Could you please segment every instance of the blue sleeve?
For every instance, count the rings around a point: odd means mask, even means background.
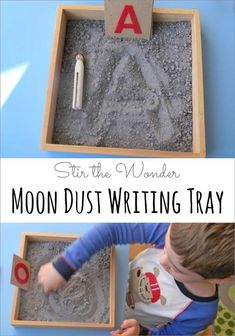
[[[95,226],[85,234],[70,245],[65,251],[62,256],[52,263],[59,273],[67,280],[69,279],[72,274],[82,266],[84,262],[88,261],[92,255],[104,248],[119,244],[148,243],[154,244],[160,248],[164,247],[165,237],[169,224],[163,223],[140,223],[136,224],[128,223],[114,223],[110,224],[100,224]]]
[[[193,301],[191,305],[174,320],[163,327],[158,329],[149,329],[149,335],[155,336],[156,335],[174,335],[191,336],[207,328],[211,324],[212,324],[216,316],[217,312],[218,300],[214,300],[210,302],[203,302]]]

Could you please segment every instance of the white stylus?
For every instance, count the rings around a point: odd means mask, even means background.
[[[76,57],[76,61],[74,77],[74,83],[73,98],[72,107],[74,110],[81,109],[82,107],[83,90],[84,70],[84,58],[82,54],[78,54]]]

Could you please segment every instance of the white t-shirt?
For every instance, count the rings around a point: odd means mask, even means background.
[[[139,254],[129,265],[129,283],[127,293],[126,319],[135,318],[141,325],[151,327],[160,327],[173,320],[186,309],[193,301],[182,293],[174,279],[160,264],[160,258],[163,253],[163,250],[155,248],[149,248]]]

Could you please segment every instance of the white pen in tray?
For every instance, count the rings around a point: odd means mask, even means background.
[[[81,109],[82,107],[83,90],[84,72],[84,58],[82,54],[78,54],[76,57],[76,61],[74,77],[74,81],[73,98],[72,107],[74,110]]]

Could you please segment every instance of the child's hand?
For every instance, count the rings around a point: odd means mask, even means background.
[[[38,283],[41,284],[45,293],[48,293],[53,290],[56,290],[64,286],[66,282],[66,281],[58,272],[54,267],[52,263],[51,262],[46,264],[45,264],[42,266],[41,267],[38,274]]]
[[[124,320],[122,324],[121,323],[121,328],[124,330],[118,330],[111,332],[111,335],[113,336],[117,335],[128,336],[138,336],[140,332],[140,327],[138,321],[134,319],[127,319],[129,320]]]

